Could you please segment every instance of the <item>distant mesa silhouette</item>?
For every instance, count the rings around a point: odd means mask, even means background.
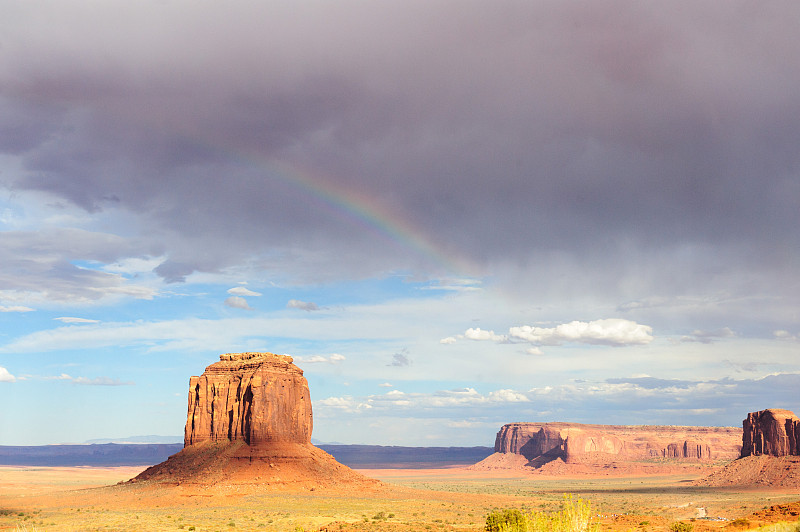
[[[332,456],[310,443],[313,425],[312,407],[308,385],[301,369],[294,365],[292,357],[265,352],[223,353],[219,362],[209,365],[201,376],[190,377],[187,418],[184,435],[184,448],[164,462],[149,468],[133,479],[133,483],[143,482],[212,484],[258,484],[277,489],[290,487],[311,488],[348,484],[379,485],[378,481],[363,476],[336,461]]]

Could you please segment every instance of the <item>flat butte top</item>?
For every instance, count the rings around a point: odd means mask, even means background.
[[[204,374],[223,373],[228,373],[243,370],[251,370],[259,368],[273,371],[290,373],[303,375],[303,371],[293,364],[293,357],[286,355],[281,355],[268,352],[244,352],[242,353],[228,353],[220,355],[220,361],[210,365],[205,369]]]
[[[713,427],[670,425],[611,425],[589,424],[566,422],[514,422],[503,425],[506,427],[518,427],[530,430],[534,430],[538,432],[539,428],[546,427],[554,429],[573,429],[606,431],[635,432],[650,432],[654,431],[672,433],[690,432],[695,433],[740,433],[742,428],[736,427]]]
[[[763,411],[764,414],[770,414],[774,418],[778,420],[792,419],[798,417],[792,411],[785,409],[774,408],[770,408]]]

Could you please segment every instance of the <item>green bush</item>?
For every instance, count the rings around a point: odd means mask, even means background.
[[[693,524],[684,522],[674,522],[670,527],[670,532],[692,532],[693,528]]]
[[[526,530],[523,526],[527,520],[525,515],[519,509],[504,509],[502,510],[495,510],[488,514],[486,520],[485,531],[490,532],[500,532],[522,530]]]
[[[495,510],[487,516],[485,528],[486,532],[594,532],[600,527],[591,523],[592,515],[591,504],[580,499],[574,501],[571,495],[565,495],[561,510],[557,512],[550,513],[535,511],[526,514],[516,509]]]

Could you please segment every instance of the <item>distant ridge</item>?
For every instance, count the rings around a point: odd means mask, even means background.
[[[183,444],[149,444],[145,443],[131,444],[120,444],[109,443],[105,444],[26,446],[0,446],[0,465],[41,466],[102,466],[106,467],[115,466],[145,466],[162,461],[167,457],[178,452],[183,448]]]
[[[93,443],[78,445],[10,446],[0,446],[0,465],[13,466],[105,466],[146,466],[159,463],[183,449],[183,443]],[[492,454],[493,447],[415,447],[331,444],[318,446],[343,464],[353,468],[372,469],[419,469],[449,467],[474,464]]]
[[[183,444],[183,436],[170,436],[146,435],[144,436],[131,436],[123,438],[116,438],[94,439],[85,441],[84,444],[169,444]]]
[[[340,462],[353,468],[372,469],[423,469],[462,466],[469,466],[490,456],[495,450],[491,447],[412,447],[390,446],[356,445],[320,445],[319,447],[332,455]]]

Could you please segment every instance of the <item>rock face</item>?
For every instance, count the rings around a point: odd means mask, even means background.
[[[201,484],[204,488],[246,489],[313,489],[331,487],[377,487],[380,482],[365,477],[338,462],[330,455],[310,443],[312,428],[312,409],[307,381],[290,356],[253,352],[220,355],[220,361],[210,365],[200,377],[190,377],[190,384],[184,448],[164,462],[149,468],[133,479],[131,483],[152,482],[173,486]]]
[[[743,432],[741,457],[764,455],[781,457],[785,456],[800,455],[800,419],[792,411],[781,409],[768,409],[760,411],[749,413],[743,421]]]
[[[220,355],[220,361],[208,366],[200,377],[190,377],[190,386],[184,444],[188,446],[208,441],[243,441],[251,446],[266,443],[309,443],[313,427],[312,410],[308,386],[302,370],[295,366],[290,356],[251,352]]]
[[[740,429],[729,427],[626,426],[612,425],[595,425],[553,422],[549,423],[512,423],[503,426],[497,434],[495,445],[495,453],[512,453],[524,456],[532,464],[561,458],[565,463],[585,463],[614,460],[635,460],[651,458],[667,458],[705,460],[735,458],[740,454]]]
[[[760,411],[749,413],[743,421],[742,446],[740,458],[729,463],[724,468],[697,482],[698,485],[713,486],[765,486],[800,489],[800,420],[792,411],[781,409],[767,409]]]

